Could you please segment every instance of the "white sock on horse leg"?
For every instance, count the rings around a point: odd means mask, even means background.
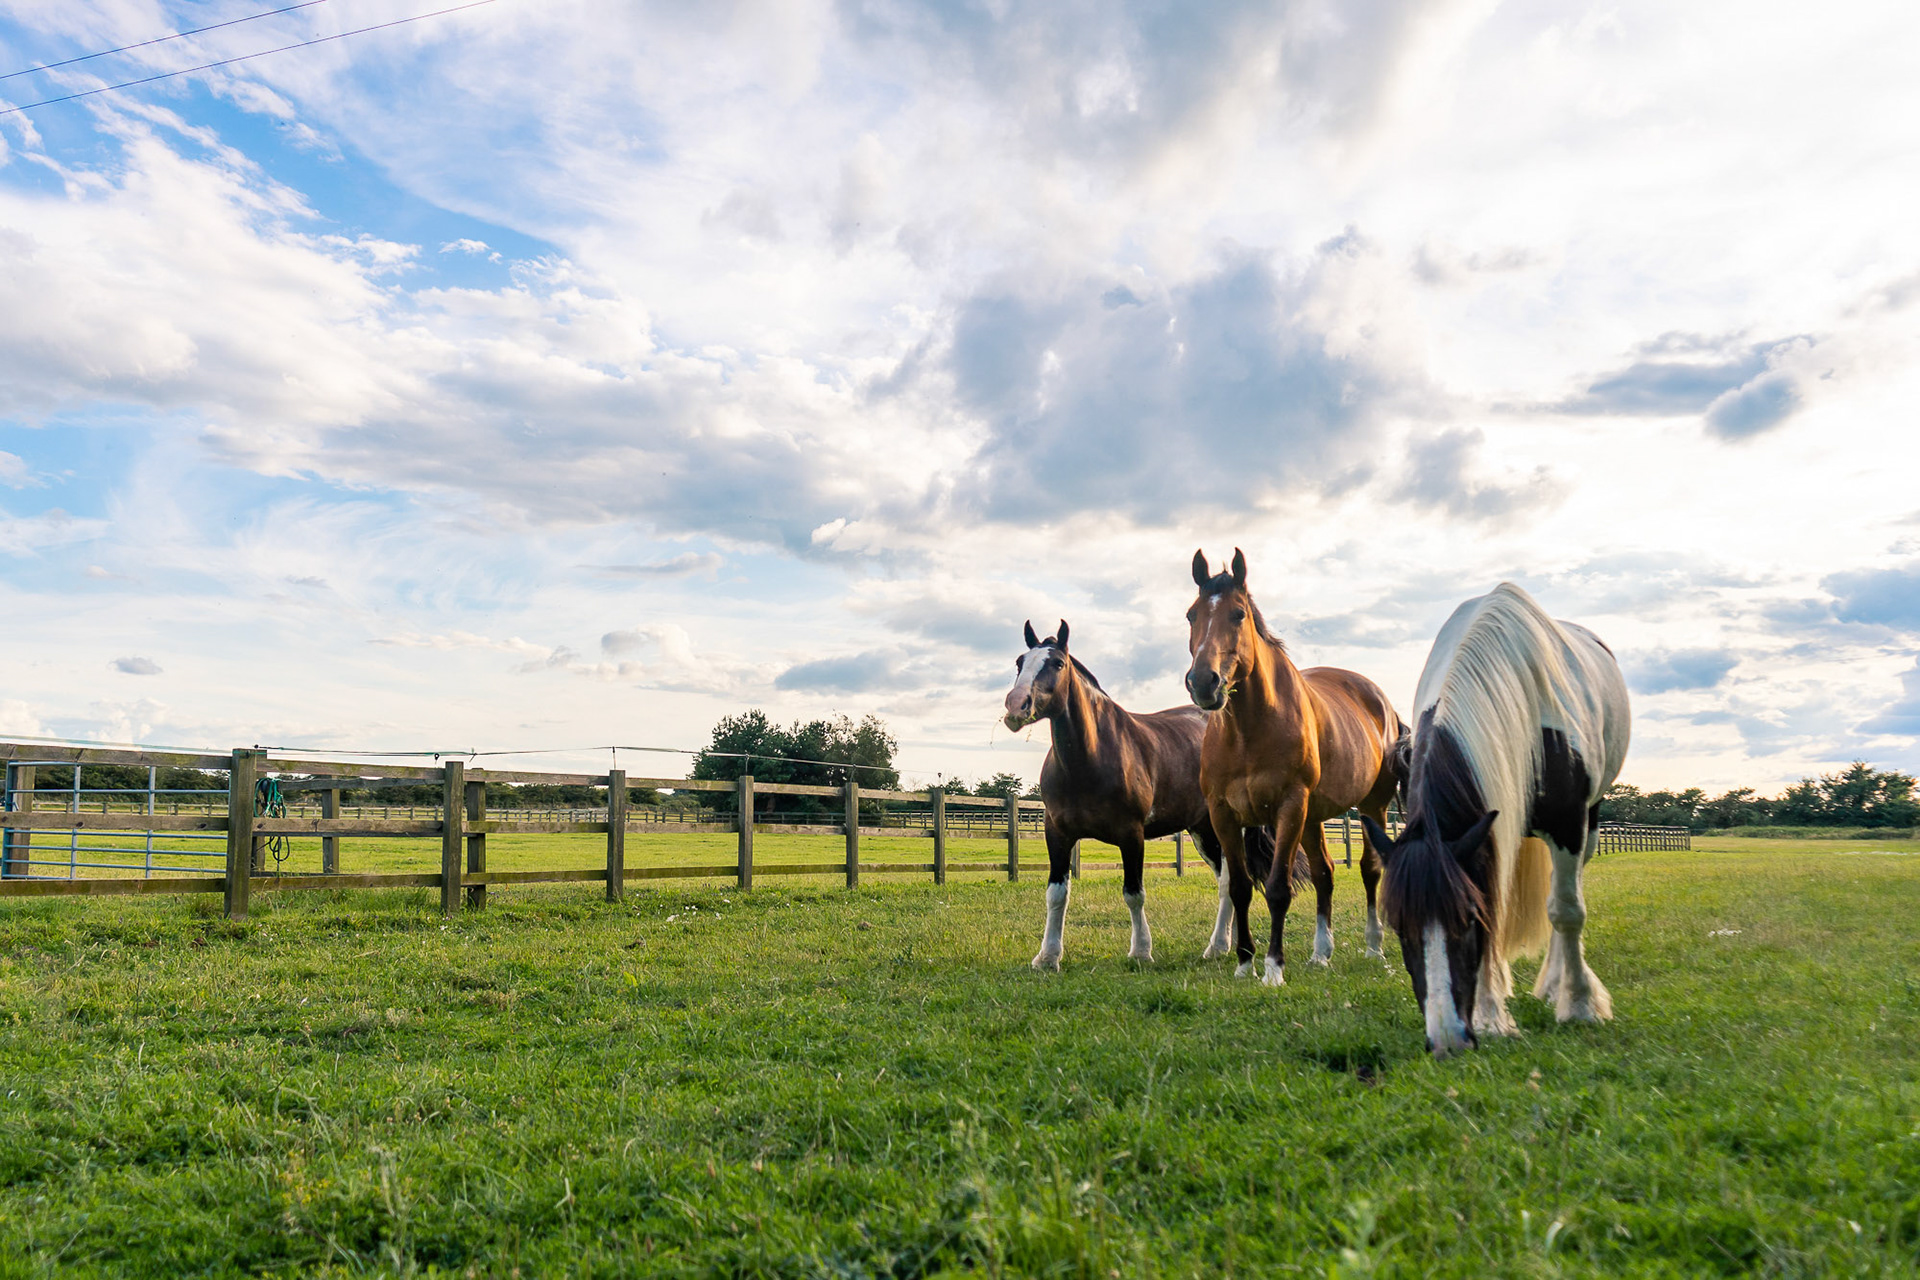
[[[1144,911],[1144,892],[1123,894],[1123,898],[1131,914],[1132,922],[1129,958],[1144,961],[1152,961],[1152,941],[1151,932]]]
[[[1071,889],[1069,880],[1049,884],[1047,888],[1047,918],[1041,948],[1031,963],[1035,969],[1058,969],[1063,953],[1063,940],[1064,918]]]

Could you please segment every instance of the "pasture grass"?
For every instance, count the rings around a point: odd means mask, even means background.
[[[746,895],[723,883],[637,885],[619,906],[588,885],[495,890],[487,911],[443,920],[430,890],[271,895],[244,924],[223,922],[212,897],[0,903],[0,1275],[385,1275],[1058,1276],[1911,1275],[1920,1261],[1919,856],[1811,854],[1773,840],[1606,857],[1590,871],[1589,956],[1616,998],[1613,1024],[1558,1028],[1537,1001],[1515,998],[1525,1037],[1439,1064],[1427,1059],[1405,974],[1359,953],[1358,876],[1340,871],[1332,970],[1304,965],[1311,919],[1296,905],[1288,987],[1270,991],[1196,958],[1214,914],[1209,876],[1154,873],[1147,889],[1160,962],[1134,969],[1115,876],[1091,874],[1075,888],[1063,974],[1033,974],[1044,875],[840,889],[827,881],[774,880]]]

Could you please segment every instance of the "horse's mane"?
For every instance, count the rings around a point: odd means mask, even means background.
[[[1223,572],[1212,577],[1201,590],[1204,595],[1220,595],[1237,591],[1244,597],[1258,636],[1282,651],[1286,651],[1285,642],[1268,629],[1263,614],[1251,595],[1245,588],[1237,584],[1231,574]]]
[[[1099,681],[1088,668],[1069,652],[1059,649],[1059,642],[1057,636],[1047,636],[1041,643],[1041,647],[1052,647],[1066,657],[1078,675],[1082,677],[1096,689],[1105,692]]]
[[[1450,728],[1434,725],[1432,709],[1423,714],[1412,763],[1406,782],[1409,816],[1406,840],[1385,867],[1380,889],[1381,912],[1391,924],[1437,920],[1456,935],[1475,922],[1493,926],[1492,905],[1447,847],[1447,841],[1462,834],[1486,809],[1479,786]]]
[[[1493,851],[1492,902],[1484,904],[1496,954],[1507,956],[1539,947],[1547,938],[1545,878],[1549,870],[1538,848],[1522,853],[1533,799],[1538,792],[1543,761],[1543,728],[1557,729],[1596,772],[1605,770],[1607,717],[1596,671],[1575,648],[1576,629],[1556,623],[1520,587],[1504,582],[1488,594],[1459,606],[1442,630],[1422,674],[1415,701],[1420,724],[1408,788],[1410,818],[1431,828],[1432,850],[1409,850],[1401,876],[1400,901],[1408,907],[1416,878],[1437,883],[1448,877],[1422,864],[1436,860],[1454,863],[1441,843],[1457,836],[1486,810],[1498,811],[1490,836]]]
[[[1097,679],[1086,666],[1069,652],[1067,656],[1077,674],[1084,679],[1094,688],[1105,692]]]

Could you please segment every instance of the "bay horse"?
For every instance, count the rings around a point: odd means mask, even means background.
[[[1199,782],[1200,744],[1206,717],[1190,706],[1137,715],[1113,702],[1086,667],[1068,652],[1069,626],[1063,619],[1055,635],[1039,639],[1029,621],[1023,630],[1027,649],[1016,661],[1017,679],[1005,699],[1005,725],[1015,731],[1045,718],[1053,738],[1040,777],[1049,859],[1046,926],[1033,968],[1058,970],[1063,953],[1063,932],[1074,846],[1080,839],[1100,839],[1121,849],[1124,899],[1132,917],[1129,958],[1146,963],[1154,959],[1142,886],[1145,840],[1188,830],[1219,878],[1221,906],[1205,957],[1224,953],[1229,911],[1220,847]],[[1269,834],[1256,830],[1239,834],[1249,860],[1264,868],[1272,853]]]
[[[1385,857],[1385,914],[1400,937],[1403,959],[1425,1017],[1428,1045],[1437,1058],[1478,1043],[1479,1036],[1519,1033],[1505,1005],[1511,990],[1510,958],[1548,946],[1533,994],[1554,1004],[1559,1021],[1599,1022],[1612,1018],[1611,997],[1585,961],[1583,869],[1597,850],[1599,797],[1621,770],[1631,733],[1627,687],[1610,649],[1586,628],[1552,619],[1521,587],[1502,582],[1492,592],[1461,604],[1440,631],[1419,681],[1409,772],[1407,824],[1396,841],[1371,822],[1366,832]]]
[[[1327,666],[1298,670],[1248,594],[1245,555],[1236,547],[1228,573],[1211,575],[1203,551],[1196,551],[1191,568],[1199,593],[1188,613],[1192,663],[1185,682],[1193,702],[1208,714],[1201,755],[1201,782],[1229,873],[1239,977],[1252,973],[1253,946],[1247,916],[1252,891],[1249,864],[1237,835],[1246,826],[1271,825],[1275,847],[1291,856],[1273,858],[1262,882],[1272,921],[1261,981],[1273,986],[1284,985],[1283,929],[1296,884],[1310,877],[1318,894],[1313,964],[1330,965],[1333,945],[1330,917],[1334,874],[1322,823],[1354,807],[1381,822],[1397,789],[1406,730],[1382,689],[1352,671]],[[1366,952],[1379,957],[1383,935],[1376,907],[1380,860],[1364,850],[1361,869],[1367,900]]]

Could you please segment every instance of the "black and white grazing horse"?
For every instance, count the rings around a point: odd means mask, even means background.
[[[1220,897],[1214,935],[1202,957],[1209,958],[1229,952],[1232,910],[1222,856],[1199,780],[1200,747],[1207,714],[1189,704],[1156,713],[1132,714],[1107,696],[1091,673],[1066,651],[1070,629],[1063,620],[1056,635],[1041,640],[1028,622],[1023,631],[1028,650],[1016,660],[1017,679],[1005,698],[1005,725],[1015,731],[1044,718],[1051,724],[1052,746],[1042,768],[1040,783],[1050,864],[1045,932],[1033,968],[1058,970],[1063,953],[1063,932],[1074,846],[1082,838],[1116,844],[1123,860],[1123,896],[1132,917],[1130,958],[1152,961],[1152,938],[1144,912],[1143,869],[1146,840],[1188,830],[1218,878]],[[1271,859],[1271,831],[1258,827],[1245,832],[1249,865],[1264,879]]]
[[[1619,772],[1628,748],[1630,711],[1625,683],[1610,650],[1586,628],[1552,619],[1520,587],[1504,582],[1488,594],[1459,605],[1436,639],[1418,685],[1411,759],[1406,787],[1407,824],[1396,842],[1368,818],[1365,825],[1385,863],[1382,903],[1423,1010],[1430,1047],[1437,1057],[1476,1044],[1479,1036],[1518,1034],[1508,1008],[1512,957],[1549,945],[1533,994],[1554,1003],[1559,1021],[1600,1021],[1612,1018],[1610,995],[1586,963],[1581,938],[1586,915],[1582,871],[1598,846],[1598,798]]]

